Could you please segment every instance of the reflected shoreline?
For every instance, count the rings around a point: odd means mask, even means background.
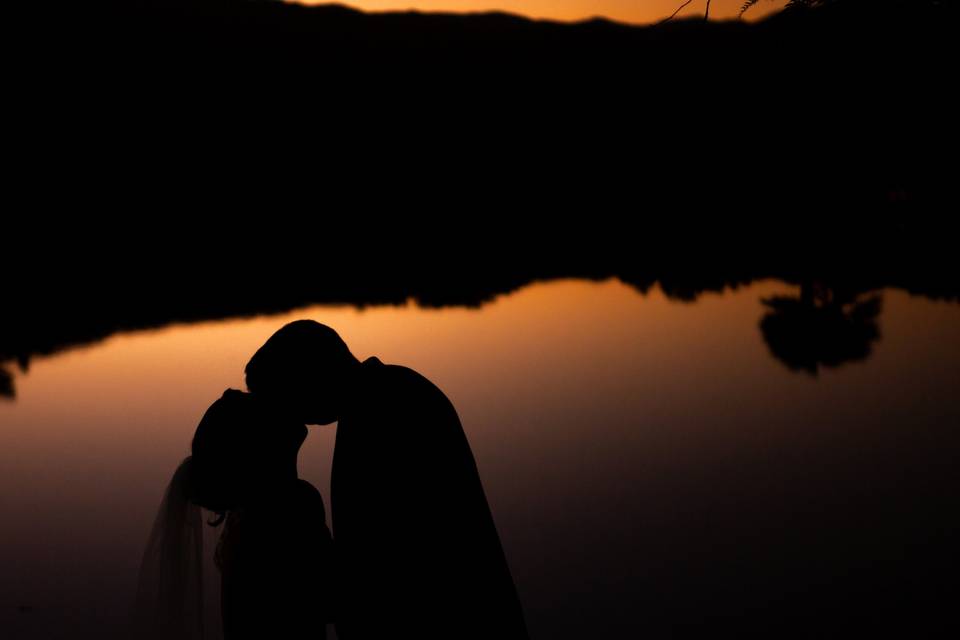
[[[663,223],[648,226],[646,237],[651,247],[639,250],[634,239],[587,232],[553,239],[549,247],[532,236],[476,242],[477,250],[462,246],[405,245],[402,251],[369,245],[359,250],[285,246],[283,253],[265,241],[250,255],[239,255],[236,248],[224,245],[218,251],[200,243],[173,259],[167,253],[152,255],[137,246],[90,261],[96,247],[63,252],[59,261],[70,269],[51,269],[32,281],[13,281],[5,294],[6,311],[0,319],[0,396],[14,396],[13,370],[28,371],[32,359],[99,342],[118,333],[160,328],[173,324],[277,314],[313,305],[388,306],[414,304],[422,308],[476,308],[534,283],[570,279],[597,281],[617,279],[644,295],[657,286],[669,300],[690,303],[705,293],[721,293],[764,280],[776,280],[806,291],[836,292],[848,301],[888,288],[931,299],[960,302],[960,284],[952,273],[947,229],[887,222],[866,230],[854,223],[834,224],[824,237],[815,223],[808,232],[792,232],[790,241],[762,241],[734,225],[702,224],[695,237],[678,240],[679,226]],[[874,329],[846,331],[841,321],[838,335],[855,336],[866,344],[843,347],[834,345],[835,354],[810,355],[809,345],[794,353],[782,344],[783,337],[797,345],[797,317],[817,325],[814,332],[831,337],[830,322],[824,322],[836,306],[813,313],[793,313],[804,305],[772,301],[773,313],[788,317],[786,322],[765,320],[761,330],[773,355],[793,369],[815,371],[818,358],[825,366],[869,355],[869,344],[879,338]],[[879,312],[858,317],[870,323]]]

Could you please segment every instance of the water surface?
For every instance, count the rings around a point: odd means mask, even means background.
[[[0,401],[0,626],[4,638],[120,637],[140,557],[161,493],[205,408],[228,386],[241,387],[245,361],[273,331],[294,318],[312,318],[337,328],[359,358],[376,355],[386,362],[410,365],[434,381],[454,402],[470,440],[534,638],[702,636],[704,628],[762,636],[787,619],[788,630],[811,629],[845,607],[844,624],[881,623],[891,602],[923,614],[916,625],[939,624],[949,593],[937,580],[957,567],[951,557],[958,526],[952,469],[960,453],[960,305],[888,290],[868,294],[879,306],[859,318],[850,302],[770,279],[678,302],[655,287],[644,293],[613,278],[605,281],[567,280],[535,283],[475,308],[313,306],[275,315],[202,322],[112,335],[105,340],[32,359],[25,373],[11,366],[17,397]],[[300,473],[329,497],[329,470],[335,427],[313,427],[300,458]],[[764,335],[761,325],[774,296],[787,296],[802,308],[781,324],[788,337]],[[798,325],[837,345],[803,347],[812,359],[792,359],[772,347],[778,339],[794,345]]]

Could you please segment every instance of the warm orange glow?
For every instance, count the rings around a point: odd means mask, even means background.
[[[629,23],[642,24],[656,22],[670,15],[682,4],[683,0],[347,0],[344,4],[365,11],[401,11],[412,10],[426,12],[454,12],[458,13],[500,11],[531,17],[564,21],[577,21],[598,17]],[[738,16],[743,0],[713,0],[711,7],[711,16],[717,19],[732,19]],[[778,10],[785,4],[785,0],[767,0],[754,7],[746,14],[746,18],[755,20]],[[703,16],[706,0],[694,0],[678,17]],[[329,4],[328,0],[301,0],[303,4]]]
[[[656,415],[684,403],[691,387],[709,395],[692,408],[689,427],[708,434],[713,427],[708,416],[749,384],[764,386],[772,399],[771,379],[802,385],[811,383],[790,373],[770,358],[757,330],[761,296],[791,289],[779,283],[762,283],[731,295],[706,294],[693,305],[669,300],[656,288],[645,297],[618,281],[599,283],[568,281],[532,286],[477,309],[422,309],[412,305],[361,310],[351,307],[314,307],[281,315],[187,325],[117,336],[98,344],[34,361],[29,374],[17,376],[18,400],[0,404],[4,443],[2,458],[6,469],[34,467],[40,458],[59,463],[45,466],[47,476],[34,477],[33,497],[46,494],[56,501],[63,471],[79,471],[79,477],[97,477],[103,468],[98,454],[126,467],[130,456],[143,456],[153,467],[151,485],[156,493],[172,462],[187,452],[192,431],[205,408],[227,387],[243,388],[242,368],[251,354],[281,325],[296,318],[312,318],[337,328],[359,358],[377,355],[387,362],[408,364],[436,382],[457,405],[481,467],[498,459],[502,439],[509,437],[516,456],[523,456],[523,447],[542,446],[540,424],[517,430],[517,419],[549,421],[552,435],[564,434],[552,447],[579,440],[585,420],[607,420],[604,439],[593,438],[593,446],[619,447],[621,438],[674,438],[676,433],[659,432],[637,416]],[[950,327],[928,326],[918,335],[909,326],[955,315],[927,313],[930,303],[888,295],[885,316],[910,342],[886,336],[874,367],[887,358],[909,359],[921,340],[930,340],[929,348]],[[303,473],[322,486],[334,430],[319,428],[308,441]]]
[[[601,410],[630,423],[648,402],[663,402],[683,391],[680,382],[710,374],[710,363],[701,354],[733,349],[775,372],[778,364],[770,362],[756,333],[757,293],[771,287],[755,287],[751,295],[723,298],[707,294],[696,305],[702,313],[713,313],[710,333],[702,331],[702,315],[654,290],[646,298],[620,282],[567,281],[533,286],[477,309],[422,309],[413,305],[362,309],[350,307],[314,307],[282,315],[177,326],[116,336],[107,341],[34,361],[28,374],[17,376],[17,401],[0,404],[4,443],[0,457],[5,469],[26,471],[45,461],[43,474],[32,474],[31,500],[43,495],[57,503],[69,482],[72,491],[82,491],[135,468],[150,477],[145,486],[158,494],[173,463],[188,452],[191,435],[204,409],[228,387],[243,388],[242,370],[248,358],[278,328],[292,319],[312,318],[335,327],[360,359],[376,354],[386,362],[408,364],[436,382],[457,405],[481,467],[500,458],[500,444],[508,435],[517,454],[543,436],[535,429],[515,430],[516,415],[550,417],[552,430],[575,442],[583,421]],[[302,461],[305,476],[324,487],[334,429],[314,428]],[[146,488],[135,482],[129,489],[130,495]]]

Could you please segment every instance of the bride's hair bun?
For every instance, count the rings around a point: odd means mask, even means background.
[[[208,408],[196,429],[193,439],[188,496],[190,500],[206,509],[220,513],[236,508],[249,489],[250,466],[256,458],[257,448],[254,425],[256,410],[255,401],[251,395],[234,389],[229,389]]]

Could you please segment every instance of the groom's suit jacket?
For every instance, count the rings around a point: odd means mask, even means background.
[[[453,405],[437,387],[415,371],[369,359],[361,365],[360,381],[338,423],[332,474],[331,509],[335,544],[340,561],[337,630],[341,640],[383,639],[388,637],[441,638],[448,640],[479,638],[527,638],[522,610],[467,439]]]

